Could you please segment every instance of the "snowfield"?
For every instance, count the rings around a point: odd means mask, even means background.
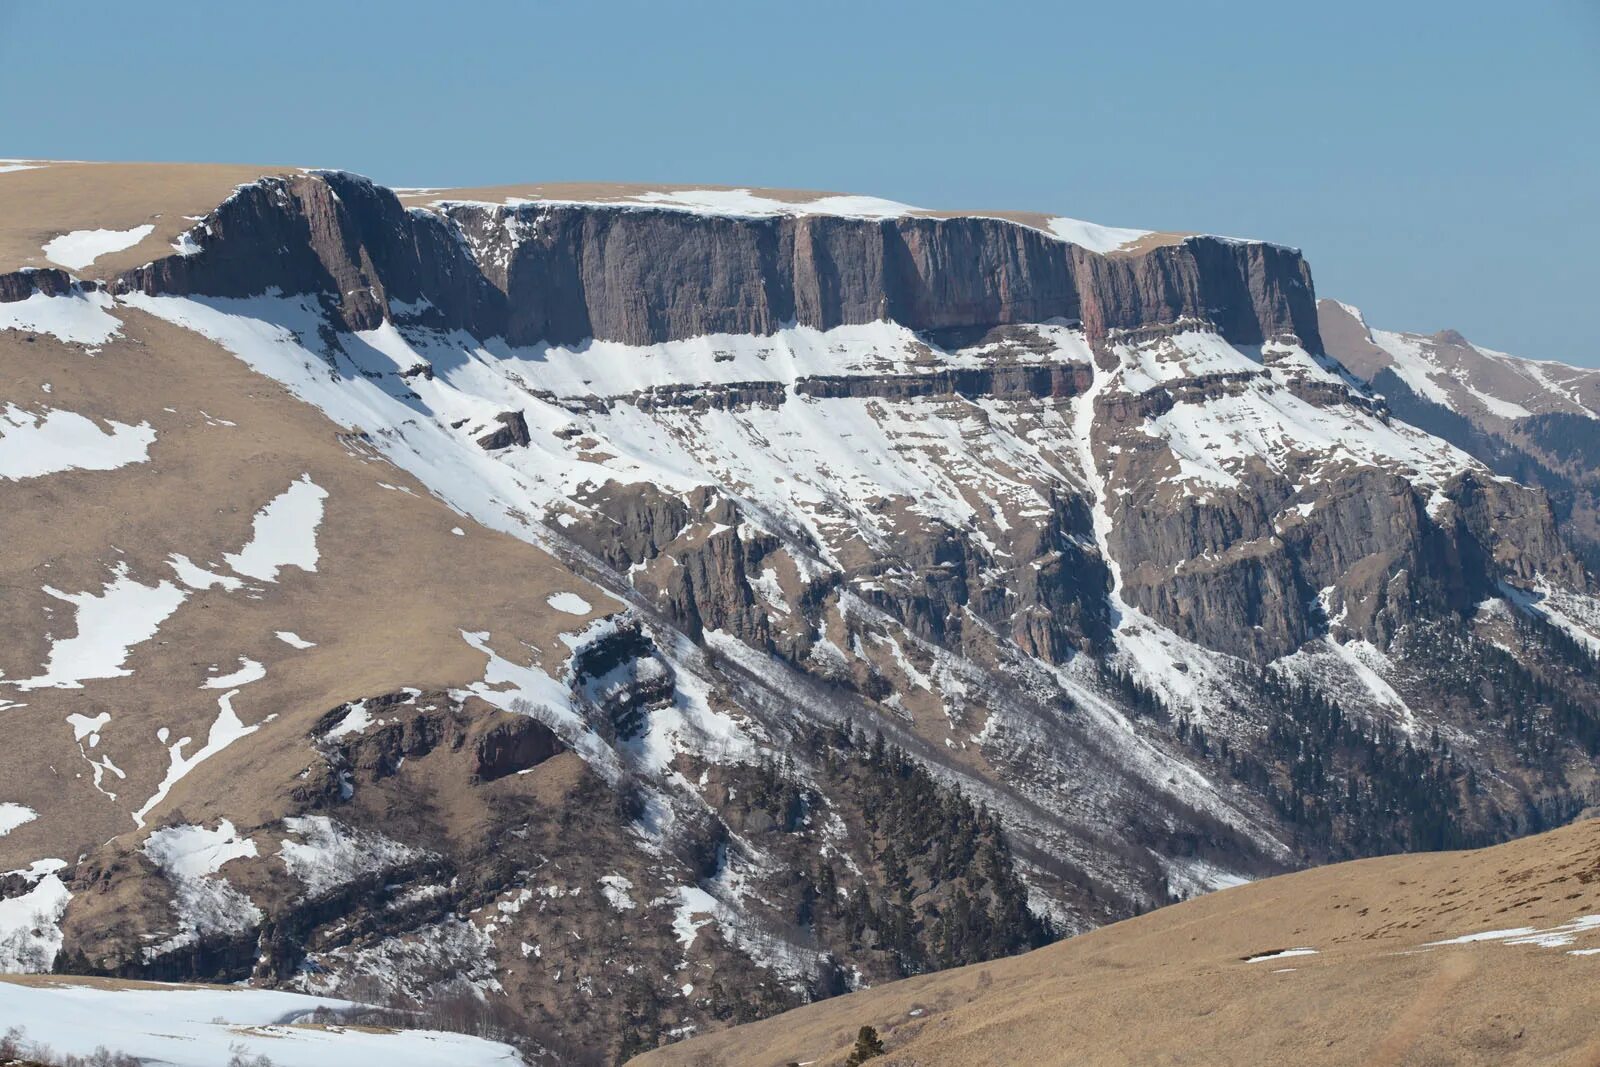
[[[354,1067],[369,1064],[391,1067],[507,1067],[524,1062],[510,1046],[463,1035],[421,1030],[376,1030],[296,1024],[319,1008],[341,1013],[353,1006],[350,1002],[272,990],[135,983],[63,977],[28,981],[0,978],[0,1020],[23,1027],[24,1038],[62,1055],[89,1056],[99,1047],[172,1067],[221,1067],[236,1052],[269,1058],[275,1067]]]
[[[1069,217],[1054,217],[1049,220],[1048,226],[1051,233],[1063,240],[1101,254],[1112,252],[1132,244],[1149,235],[1151,231],[1127,228],[1110,227]]]
[[[125,563],[114,566],[111,578],[98,595],[92,592],[68,593],[46,586],[43,592],[74,607],[77,631],[74,636],[53,641],[44,674],[15,683],[22,691],[41,688],[81,688],[84,680],[125,676],[131,673],[123,665],[133,647],[153,637],[162,623],[177,610],[188,594],[166,580],[150,587],[130,578]]]
[[[121,321],[109,312],[114,300],[110,295],[97,291],[87,293],[76,291],[70,295],[54,297],[38,292],[20,301],[0,302],[0,330],[12,329],[28,333],[41,333],[50,335],[65,343],[83,345],[92,352],[115,336],[121,329]]]
[[[277,581],[279,569],[290,566],[314,573],[319,555],[316,545],[316,532],[322,518],[327,492],[305,475],[268,503],[254,518],[252,539],[237,553],[224,556],[235,573],[267,581]]]
[[[54,238],[42,246],[42,251],[51,261],[73,270],[80,270],[89,266],[101,256],[133,247],[154,231],[154,224],[145,224],[126,230],[97,229],[73,231]]]
[[[18,480],[73,469],[104,471],[147,460],[149,447],[156,439],[156,431],[146,423],[131,425],[108,420],[109,432],[84,415],[61,409],[45,409],[37,415],[8,402],[0,419],[0,478]]]

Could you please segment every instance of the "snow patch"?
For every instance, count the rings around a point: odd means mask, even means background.
[[[1250,879],[1227,870],[1213,863],[1197,857],[1172,859],[1165,861],[1169,891],[1177,898],[1186,900],[1208,893],[1250,883]]]
[[[288,871],[305,885],[308,896],[315,897],[363,877],[383,872],[423,857],[426,853],[376,833],[347,826],[326,816],[299,816],[284,819],[285,830],[303,840],[284,839],[279,853]]]
[[[1563,631],[1593,654],[1600,655],[1600,600],[1553,586],[1548,580],[1541,576],[1535,581],[1533,590],[1525,590],[1502,580],[1498,584],[1501,595],[1523,611],[1536,616]]]
[[[147,423],[130,425],[108,420],[109,432],[84,415],[61,409],[47,409],[36,415],[8,402],[0,419],[0,478],[19,480],[74,469],[105,471],[148,460],[148,448],[155,440],[157,432]]]
[[[226,689],[244,686],[265,677],[266,671],[262,664],[246,657],[239,657],[240,668],[230,674],[214,677],[205,681],[201,688],[214,689]]]
[[[1126,228],[1111,227],[1068,217],[1052,217],[1047,223],[1049,232],[1060,239],[1100,254],[1105,254],[1123,248],[1149,235],[1154,231]]]
[[[179,581],[190,589],[203,590],[216,586],[226,591],[234,591],[243,587],[244,583],[241,579],[216,573],[204,567],[194,563],[186,556],[174,553],[168,560],[168,564],[174,571]]]
[[[592,612],[592,607],[589,602],[579,595],[569,592],[560,592],[547,597],[547,603],[552,609],[576,616],[585,616]]]
[[[22,301],[0,302],[0,330],[12,329],[30,333],[48,334],[65,343],[83,345],[92,353],[117,334],[122,323],[108,312],[114,301],[109,295],[99,291],[87,292],[75,290],[68,294],[55,297],[37,291]]]
[[[1563,948],[1574,943],[1577,937],[1600,930],[1600,915],[1585,915],[1563,924],[1544,929],[1524,927],[1479,932],[1427,943],[1429,947],[1485,942],[1494,942],[1509,945],[1527,945],[1545,948]]]
[[[152,832],[141,849],[163,872],[177,879],[199,878],[216,873],[225,864],[233,859],[258,856],[257,847],[253,839],[240,838],[232,822],[223,818],[213,831],[197,825],[182,825],[163,828]]]
[[[1319,954],[1317,949],[1302,947],[1281,950],[1249,957],[1244,960],[1245,963],[1257,963],[1293,957],[1305,956]]]
[[[633,888],[633,881],[619,874],[609,874],[600,878],[601,891],[609,905],[615,910],[621,912],[635,909],[638,905],[629,893]]]
[[[570,689],[536,665],[523,666],[502,657],[488,645],[488,632],[473,633],[462,631],[462,637],[468,644],[488,657],[483,679],[468,686],[466,691],[503,710],[528,715],[541,721],[608,781],[613,781],[622,773],[616,754],[573,708]]]
[[[192,231],[186,231],[178,236],[172,243],[171,247],[181,256],[186,257],[198,254],[203,251],[203,247],[195,238]]]
[[[316,543],[316,533],[323,516],[325,500],[328,493],[304,474],[254,515],[252,539],[236,554],[226,554],[224,558],[236,573],[266,581],[276,581],[281,568],[293,566],[308,572],[315,572],[319,555]]]
[[[365,700],[359,700],[350,704],[349,709],[340,721],[323,734],[323,741],[332,741],[341,737],[362,732],[374,722]]]
[[[251,726],[244,726],[230,703],[239,690],[233,689],[219,697],[219,713],[210,728],[206,744],[191,756],[184,756],[183,749],[192,742],[192,738],[185,736],[169,746],[169,769],[158,789],[133,816],[135,823],[143,827],[145,816],[166,797],[172,787],[202,762],[225,749],[238,740],[253,733],[275,718],[274,714]]]
[[[746,188],[736,189],[692,189],[644,192],[619,201],[596,202],[604,206],[626,206],[631,204],[727,217],[760,218],[782,215],[825,215],[871,219],[896,218],[919,210],[908,205],[875,197],[856,195],[830,195],[806,201],[782,200],[761,195]],[[533,202],[513,200],[512,205]],[[567,203],[562,201],[537,201],[541,203]]]
[[[133,647],[155,636],[160,625],[178,609],[188,593],[166,580],[149,587],[129,577],[126,563],[118,563],[113,569],[113,578],[99,592],[65,593],[48,586],[42,590],[50,596],[74,606],[77,632],[73,637],[54,640],[42,675],[14,683],[23,691],[41,688],[82,688],[83,680],[126,676],[133,673],[122,666]]]
[[[72,894],[54,872],[42,876],[25,894],[0,900],[0,973],[46,973],[51,970],[62,945],[60,923]]]
[[[89,266],[101,256],[131,248],[153,232],[154,224],[145,224],[126,230],[93,229],[73,231],[57,236],[42,246],[42,251],[49,260],[71,270],[80,270]]]
[[[15,802],[0,802],[0,837],[5,836],[13,830],[38,818],[38,813],[29,807]]]
[[[677,890],[678,904],[674,911],[672,926],[680,945],[687,951],[693,944],[701,928],[715,920],[718,907],[718,901],[704,890],[697,887],[679,886]]]
[[[91,717],[76,713],[70,714],[66,717],[68,724],[72,727],[75,741],[82,741],[86,736],[93,738],[104,726],[110,722],[112,717],[109,712],[101,712],[95,716]]]

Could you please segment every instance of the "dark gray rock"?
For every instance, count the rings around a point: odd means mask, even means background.
[[[323,172],[245,185],[205,219],[211,233],[198,254],[168,257],[122,275],[118,285],[146,292],[248,297],[271,289],[324,296],[348,329],[371,329],[402,301],[412,321],[505,337],[514,344],[576,343],[592,337],[641,345],[718,332],[769,334],[790,321],[819,328],[887,319],[923,331],[980,330],[1010,324],[1081,318],[1094,340],[1110,331],[1205,318],[1238,344],[1294,335],[1314,352],[1320,348],[1309,270],[1297,252],[1277,246],[1200,237],[1138,253],[1101,256],[1020,224],[996,218],[906,218],[878,221],[821,216],[727,218],[627,205],[449,205],[437,211],[405,209],[391,192],[350,174]]]

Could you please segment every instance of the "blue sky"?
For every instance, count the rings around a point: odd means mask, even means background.
[[[255,162],[349,167],[391,184],[438,185],[539,180],[622,180],[787,186],[878,194],[928,207],[1047,210],[1116,225],[1208,231],[1274,239],[1305,248],[1321,292],[1362,306],[1376,325],[1409,329],[1458,328],[1483,345],[1600,366],[1600,2],[1580,0],[1523,3],[1106,3],[946,2],[672,3],[294,0],[247,4],[150,0],[138,3],[0,3],[0,156]]]

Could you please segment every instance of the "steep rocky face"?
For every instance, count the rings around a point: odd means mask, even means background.
[[[591,338],[645,345],[711,334],[770,334],[791,323],[822,330],[889,319],[919,332],[1081,319],[1093,339],[1111,330],[1205,318],[1239,344],[1295,336],[1311,351],[1320,350],[1309,270],[1296,250],[1203,236],[1140,253],[1104,257],[1009,220],[984,218],[863,220],[825,216],[733,218],[640,206],[442,203],[434,210],[406,210],[391,192],[347,173],[319,173],[243,186],[197,230],[198,253],[166,258],[123,275],[121,285],[148,293],[238,297],[268,292],[326,294],[348,330],[370,329],[400,304],[421,323],[503,337],[512,345],[575,344]],[[284,249],[268,260],[257,253],[264,246]]]
[[[1108,332],[1190,320],[1210,322],[1227,340],[1246,345],[1293,338],[1309,352],[1322,351],[1310,270],[1298,251],[1275,245],[1199,236],[1179,245],[1159,247],[1142,256],[1096,256],[1081,249],[1073,250],[1079,269],[1086,276],[1079,286],[1085,295],[1082,319],[1091,338]]]
[[[1339,616],[1341,628],[1384,647],[1407,622],[1438,615],[1466,616],[1504,580],[1527,584],[1544,576],[1573,589],[1590,588],[1583,567],[1557,533],[1554,514],[1542,493],[1465,472],[1438,491],[1437,509],[1404,478],[1366,468],[1340,476],[1311,494],[1297,494],[1282,480],[1251,482],[1237,495],[1204,503],[1188,497],[1164,507],[1157,500],[1127,498],[1115,521],[1118,556],[1142,561],[1127,574],[1129,601],[1189,640],[1262,663],[1290,655],[1322,630],[1330,614]]]
[[[520,1021],[522,1046],[557,1063],[596,1049],[603,1058],[931,967],[988,958],[1239,880],[1336,857],[1487,841],[1572,817],[1597,795],[1600,605],[1565,532],[1559,498],[1414,425],[1323,349],[1306,265],[1292,249],[1209,237],[1145,241],[1099,255],[1025,221],[782,207],[754,212],[640,201],[416,204],[350,175],[318,173],[245,184],[162,259],[111,279],[47,280],[0,307],[0,335],[29,390],[10,400],[0,438],[81,412],[100,449],[4,481],[8,643],[0,651],[0,711],[18,732],[0,761],[37,815],[0,839],[0,892],[44,916],[36,928],[0,933],[0,959],[113,974],[224,978],[343,994],[418,1011],[462,995]],[[121,659],[76,678],[70,624],[95,626],[100,602],[145,612]]]
[[[52,268],[25,268],[15,272],[0,273],[0,303],[21,301],[37,293],[49,296],[60,296],[68,294],[72,288],[72,278],[64,271]]]
[[[426,299],[440,325],[461,329],[504,318],[503,296],[487,282],[457,235],[439,219],[408,213],[391,194],[363,180],[332,174],[260,181],[242,186],[194,231],[200,251],[169,256],[124,274],[119,284],[149,293],[179,293],[238,298],[256,296],[271,290],[325,296],[343,328],[357,330],[374,327],[390,313],[390,302],[416,303]]]

